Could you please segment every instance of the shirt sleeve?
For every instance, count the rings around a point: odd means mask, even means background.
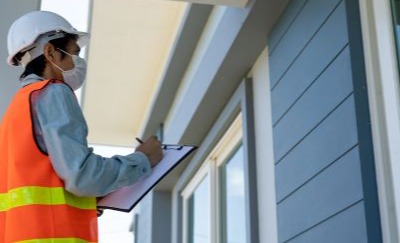
[[[106,195],[113,191],[125,186],[132,184],[142,177],[150,174],[151,170],[150,164],[147,156],[140,152],[136,152],[126,156],[117,155],[110,158],[106,158],[93,153],[93,149],[88,147],[87,140],[88,128],[80,107],[72,90],[64,84],[50,84],[36,94],[36,99],[32,100],[35,118],[33,120],[36,129],[41,129],[34,134],[41,134],[47,152],[49,156],[54,169],[58,175],[65,183],[66,190],[78,196],[93,196],[97,197]]]

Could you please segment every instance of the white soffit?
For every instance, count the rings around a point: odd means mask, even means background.
[[[248,2],[248,0],[172,0],[173,1],[181,1],[194,3],[203,4],[218,5],[222,5],[236,7],[244,7]],[[170,1],[172,1],[171,0],[167,0]]]
[[[102,0],[95,0],[93,4],[91,31],[91,42],[89,52],[88,74],[83,102],[83,110],[89,126],[89,143],[125,146],[133,146],[135,137],[139,132],[161,76],[165,64],[180,24],[187,3],[161,0],[119,0],[117,5],[114,1]]]

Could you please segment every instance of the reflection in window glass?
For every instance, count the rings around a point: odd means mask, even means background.
[[[394,29],[396,41],[397,47],[397,53],[398,59],[400,56],[400,0],[391,0],[392,4],[393,19],[394,25]]]
[[[224,219],[222,227],[223,234],[222,237],[222,242],[231,243],[242,243],[246,242],[246,234],[245,203],[244,171],[243,146],[240,146],[230,159],[226,163],[222,168],[221,173],[223,182],[221,182],[223,194],[221,199],[222,205],[222,218]]]
[[[210,203],[209,194],[209,181],[208,176],[206,176],[189,199],[189,243],[210,243],[210,234],[209,230],[210,218],[210,210],[209,201]]]

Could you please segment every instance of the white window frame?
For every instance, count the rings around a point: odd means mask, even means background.
[[[183,226],[184,228],[182,234],[183,232],[183,243],[188,243],[189,221],[188,223],[189,211],[189,200],[190,196],[194,193],[196,189],[203,180],[210,172],[211,169],[209,164],[208,163],[204,163],[195,176],[192,180],[184,190],[181,195],[183,199]],[[212,192],[209,196],[210,200],[210,210],[211,210],[212,202],[211,196]],[[211,189],[211,176],[209,175],[208,181],[209,179],[210,191]],[[210,223],[210,225],[209,231],[212,236],[212,228]],[[209,218],[212,219],[211,218],[213,214],[210,212]]]
[[[219,169],[220,171],[222,165],[224,165],[229,157],[235,150],[242,141],[243,136],[242,127],[242,118],[240,113],[225,134],[213,150],[208,156],[191,181],[187,185],[181,194],[183,201],[183,224],[184,228],[183,232],[183,243],[188,243],[188,239],[189,225],[187,221],[189,216],[189,199],[193,194],[199,185],[208,174],[210,189],[209,199],[210,197],[210,213],[209,217],[210,221],[209,228],[211,243],[220,243],[222,229],[220,229],[222,222],[220,211],[221,213],[221,201],[220,182],[221,184]]]
[[[259,222],[258,199],[257,166],[255,146],[254,116],[253,107],[253,88],[251,78],[246,78],[239,86],[220,114],[220,115],[210,130],[197,151],[184,171],[178,180],[173,190],[172,209],[174,212],[172,219],[172,242],[183,243],[187,240],[187,235],[183,235],[182,230],[186,229],[186,220],[183,214],[184,202],[182,193],[192,179],[200,168],[204,168],[203,164],[212,152],[216,148],[218,143],[234,122],[238,115],[242,113],[242,130],[243,134],[242,139],[244,158],[245,163],[244,166],[245,201],[246,221],[245,223],[247,242],[255,243],[259,243]],[[213,228],[210,234],[215,238],[215,233],[217,229]],[[217,210],[215,208],[209,210]]]
[[[366,71],[370,110],[376,169],[383,240],[385,242],[399,242],[400,238],[400,157],[400,98],[399,71],[396,53],[397,53],[394,36],[394,32],[390,0],[360,0],[360,9],[363,39]]]

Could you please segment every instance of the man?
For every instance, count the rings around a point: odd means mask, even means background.
[[[136,152],[127,156],[115,156],[111,158],[104,158],[93,153],[87,145],[87,126],[73,91],[81,87],[85,77],[86,69],[85,61],[79,57],[80,44],[89,34],[76,31],[63,17],[50,12],[36,11],[28,13],[16,20],[9,30],[8,39],[9,56],[7,61],[10,65],[21,66],[25,69],[20,78],[21,88],[13,99],[0,125],[0,242],[97,242],[97,224],[96,198],[133,183],[143,176],[148,175],[153,167],[162,159],[161,143],[153,135],[137,148]]]

